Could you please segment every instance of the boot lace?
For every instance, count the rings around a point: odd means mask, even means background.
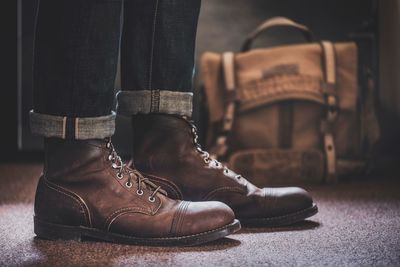
[[[198,138],[199,140],[198,134],[197,127],[195,126],[193,121],[189,120],[185,117],[184,116],[185,122],[186,120],[189,124],[191,128],[191,132],[193,136],[193,140],[195,147],[196,150],[200,155],[208,166],[211,162],[212,163],[217,167],[222,167],[224,174],[229,174],[229,172],[235,173],[232,171],[227,167],[216,159],[212,158],[208,152],[203,150],[200,144]],[[234,176],[236,177],[235,178],[239,180],[244,177],[241,176],[243,175],[238,174]]]
[[[154,202],[156,194],[159,192],[165,195],[167,195],[166,191],[165,191],[145,177],[138,171],[134,168],[124,163],[121,158],[117,153],[111,141],[111,138],[108,138],[106,146],[110,152],[108,159],[111,163],[111,167],[117,170],[117,178],[122,180],[126,174],[128,178],[125,184],[126,188],[131,188],[133,184],[133,180],[136,179],[137,187],[136,191],[137,195],[143,195],[144,192],[143,189],[146,189],[148,186],[151,193],[149,197],[149,202]]]

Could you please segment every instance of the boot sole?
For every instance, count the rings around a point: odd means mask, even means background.
[[[318,208],[316,204],[314,204],[308,208],[294,213],[276,217],[264,218],[243,218],[239,219],[243,227],[276,227],[281,226],[290,225],[303,220],[314,215],[318,212]]]
[[[71,226],[56,224],[45,222],[35,217],[34,218],[34,233],[40,238],[50,240],[70,240],[81,241],[85,239],[93,239],[101,241],[105,241],[115,243],[134,245],[157,246],[193,246],[198,245],[219,239],[236,232],[241,229],[241,225],[239,221],[235,219],[233,222],[220,228],[196,234],[184,236],[176,237],[150,238],[137,237],[108,232],[93,228],[90,228],[82,226]]]

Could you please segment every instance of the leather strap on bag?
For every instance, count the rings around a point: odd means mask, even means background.
[[[338,116],[338,101],[336,88],[337,84],[336,77],[336,65],[335,50],[333,44],[328,41],[321,41],[322,59],[324,71],[324,80],[321,85],[323,91],[325,103],[325,115],[321,122],[321,132],[323,136],[324,149],[326,158],[326,181],[331,183],[333,182],[337,182],[336,155],[333,131],[334,125]]]
[[[222,129],[217,137],[215,146],[212,150],[213,156],[220,159],[226,156],[228,149],[228,136],[232,129],[234,120],[234,116],[236,108],[236,84],[235,75],[234,52],[226,52],[222,54],[222,63],[226,93],[226,107],[223,119]]]

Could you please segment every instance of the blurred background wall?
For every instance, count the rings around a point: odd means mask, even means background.
[[[380,87],[379,94],[379,106],[383,137],[382,150],[395,156],[400,154],[398,138],[400,137],[400,1],[396,0],[390,0],[388,1],[379,1],[379,48],[379,65],[380,69],[379,76],[379,83]]]

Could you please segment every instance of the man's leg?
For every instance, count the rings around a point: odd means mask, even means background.
[[[195,37],[200,0],[143,0],[130,2],[125,11],[124,28],[121,57],[122,66],[122,85],[123,91],[118,94],[119,110],[120,114],[133,115],[133,156],[135,166],[154,182],[165,185],[170,197],[187,200],[216,200],[224,202],[232,208],[239,219],[249,224],[259,224],[273,226],[293,223],[313,215],[317,212],[317,208],[308,193],[300,188],[258,188],[239,175],[209,157],[208,153],[202,150],[199,144],[195,126],[187,118],[191,116],[192,106],[192,97],[191,93]],[[139,12],[139,6],[146,6],[146,12]],[[136,32],[143,32],[139,36]]]
[[[125,2],[124,24],[121,48],[121,82],[123,91],[118,94],[119,113],[129,115],[139,113],[156,113],[177,114],[190,116],[192,111],[192,82],[193,74],[195,41],[197,24],[200,7],[200,0],[135,0]]]
[[[91,0],[85,1],[73,0],[69,1],[65,0],[60,1],[40,0],[36,29],[34,51],[35,55],[34,64],[34,108],[31,114],[31,128],[34,133],[47,137],[55,137],[65,139],[85,139],[109,137],[113,134],[115,115],[112,111],[115,78],[120,38],[120,18],[122,1],[106,1]]]
[[[169,199],[164,190],[144,178],[139,172],[124,165],[114,149],[110,138],[114,131],[114,114],[112,110],[114,95],[114,84],[120,37],[120,20],[122,1],[118,0],[41,0],[38,13],[36,34],[34,76],[34,108],[30,115],[32,132],[45,137],[45,164],[43,174],[39,181],[35,201],[35,233],[40,237],[50,239],[79,239],[85,236],[108,241],[135,244],[166,245],[195,245],[220,238],[238,230],[241,226],[234,218],[232,210],[221,202],[204,202],[194,203]]]

